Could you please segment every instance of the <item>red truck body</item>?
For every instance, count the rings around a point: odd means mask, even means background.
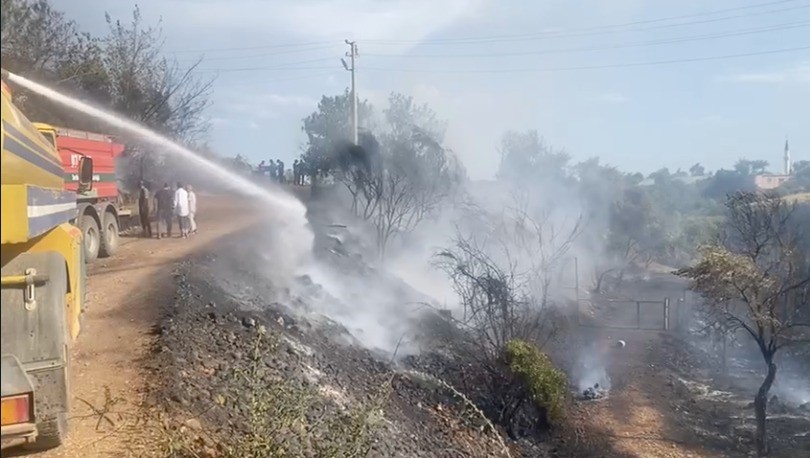
[[[84,235],[85,257],[89,262],[100,257],[112,256],[118,247],[122,218],[129,218],[133,213],[122,206],[116,175],[116,159],[124,153],[125,145],[116,142],[112,136],[35,123],[37,130],[56,147],[60,156],[65,175],[65,189],[77,192],[77,212],[74,224],[81,229]],[[79,189],[79,177],[78,168],[81,157],[92,159],[93,174],[92,185],[87,189]]]
[[[119,194],[116,180],[115,167],[116,160],[123,152],[125,148],[122,144],[116,143],[113,137],[105,135],[62,128],[56,128],[56,146],[60,155],[65,172],[65,186],[67,190],[77,191],[78,183],[78,164],[80,156],[86,156],[93,159],[93,198],[101,200],[116,200]]]

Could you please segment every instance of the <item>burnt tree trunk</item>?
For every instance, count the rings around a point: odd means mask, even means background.
[[[766,425],[767,415],[767,397],[776,375],[777,367],[773,360],[773,355],[764,355],[768,369],[767,374],[755,397],[754,403],[756,423],[756,443],[758,456],[765,456],[768,454],[767,431]]]

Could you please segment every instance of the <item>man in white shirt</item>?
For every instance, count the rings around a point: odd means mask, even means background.
[[[188,227],[189,205],[189,198],[188,193],[181,183],[178,182],[174,197],[174,207],[175,213],[178,217],[180,228],[182,238],[187,238],[189,231]]]
[[[196,234],[197,230],[197,226],[195,218],[197,207],[196,194],[194,193],[192,185],[188,185],[187,187],[189,207],[189,211],[188,220],[189,224],[190,234]]]

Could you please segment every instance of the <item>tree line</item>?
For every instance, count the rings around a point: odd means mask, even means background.
[[[510,196],[508,208],[488,208],[473,191],[486,183],[467,180],[453,153],[443,144],[444,125],[428,105],[418,105],[408,96],[392,93],[380,118],[367,100],[359,103],[360,123],[364,128],[358,146],[350,143],[349,93],[323,97],[316,111],[302,121],[308,139],[301,159],[316,176],[330,176],[351,195],[350,211],[378,228],[378,250],[382,257],[392,235],[406,235],[426,219],[451,210],[457,213],[456,232],[436,254],[433,264],[446,274],[459,297],[462,314],[454,319],[466,332],[468,355],[481,371],[476,380],[494,407],[489,414],[512,433],[527,387],[536,382],[519,379],[504,364],[516,342],[527,342],[539,351],[560,335],[564,322],[554,312],[553,282],[577,246],[585,246],[594,252],[591,293],[620,288],[627,272],[645,271],[655,262],[689,280],[692,289],[707,299],[696,309],[698,319],[709,328],[748,335],[760,350],[766,367],[765,379],[753,399],[757,422],[756,443],[760,454],[767,453],[767,395],[776,377],[778,351],[807,349],[810,338],[810,206],[798,203],[785,195],[810,192],[810,161],[796,162],[790,182],[775,191],[758,192],[753,176],[767,172],[768,161],[739,159],[732,168],[709,173],[701,164],[673,172],[663,168],[646,176],[622,171],[595,158],[575,163],[566,151],[548,145],[536,131],[505,132],[498,152],[502,158],[494,183]],[[555,382],[545,385],[540,410],[546,414],[556,408],[561,383],[553,369],[538,364],[537,377]]]
[[[163,53],[162,24],[145,25],[139,8],[135,6],[129,19],[123,21],[106,14],[107,32],[99,37],[81,31],[77,24],[55,8],[46,0],[4,0],[0,15],[0,30],[3,67],[13,73],[38,81],[64,93],[116,112],[180,143],[203,149],[209,124],[206,114],[213,80],[199,78],[193,74],[200,61],[188,66],[181,66],[177,61],[166,58]],[[15,87],[13,91],[14,103],[32,120],[65,127],[117,135],[127,144],[127,166],[125,171],[130,185],[143,177],[156,182],[174,177],[181,168],[159,151],[96,120],[59,105],[34,93]]]

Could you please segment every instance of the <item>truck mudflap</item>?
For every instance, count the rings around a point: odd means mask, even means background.
[[[35,442],[37,434],[37,430],[34,420],[34,400],[33,396],[34,386],[17,357],[13,355],[8,354],[2,356],[2,361],[0,365],[0,370],[2,402],[2,424],[0,433],[3,449],[10,447]]]

